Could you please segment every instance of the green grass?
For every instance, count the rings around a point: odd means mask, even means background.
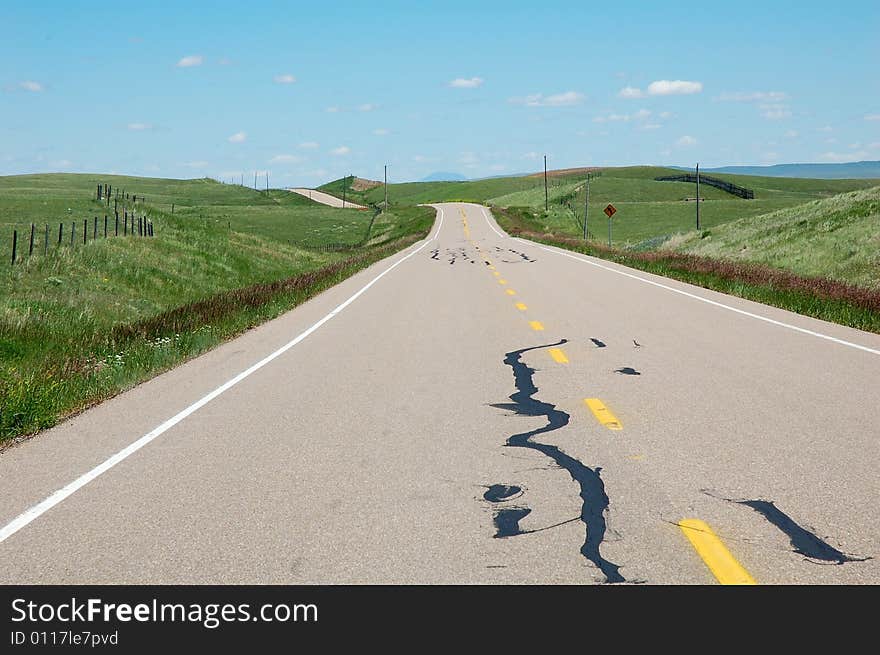
[[[692,232],[664,244],[664,248],[703,256],[760,263],[807,276],[823,276],[868,288],[880,289],[880,185],[872,188],[845,193],[754,217],[733,221],[701,233]]]
[[[286,309],[349,274],[427,233],[434,217],[430,208],[400,207],[377,216],[368,242],[364,242],[373,211],[336,210],[283,191],[264,193],[206,180],[184,181],[68,175],[0,177],[0,239],[10,234],[13,226],[25,231],[31,222],[52,221],[55,239],[58,219],[68,222],[106,210],[92,199],[96,180],[107,181],[148,198],[144,207],[155,224],[155,238],[114,237],[58,247],[53,237],[48,257],[42,251],[11,266],[4,257],[0,277],[0,439],[27,434],[55,423],[60,417],[103,399]],[[195,317],[182,331],[150,322],[182,307]],[[294,288],[282,287],[268,293],[253,291],[290,279],[307,281]],[[194,308],[207,299],[215,306],[232,307],[220,313],[198,313]],[[252,299],[242,306],[219,301],[228,295]],[[324,251],[327,243],[347,246],[339,251]],[[154,325],[147,331],[128,331],[128,327]]]
[[[514,208],[495,208],[494,214],[501,226],[509,233],[539,242],[606,259],[631,267],[806,315],[864,330],[880,333],[880,290],[876,284],[877,268],[874,273],[874,284],[859,287],[852,278],[842,282],[825,276],[814,277],[780,270],[775,262],[765,264],[662,250],[647,251],[630,249],[609,248],[601,242],[578,239],[569,235],[545,231],[543,221],[536,220],[534,209]],[[854,201],[844,212],[839,223],[846,223],[854,217],[864,218],[874,215],[873,238],[877,239],[876,202],[869,199],[866,206]],[[817,202],[841,205],[840,197]],[[871,196],[872,192],[865,191],[852,194]],[[811,247],[805,239],[801,246],[807,250]],[[867,248],[876,257],[876,248]]]

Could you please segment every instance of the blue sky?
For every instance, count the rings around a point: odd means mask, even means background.
[[[4,2],[0,22],[0,174],[54,171],[112,172],[151,176],[253,179],[253,171],[270,171],[272,185],[315,185],[349,173],[379,179],[387,162],[391,181],[415,180],[437,170],[477,177],[539,170],[544,152],[553,168],[587,165],[665,164],[710,165],[880,160],[880,2],[738,2],[728,5],[699,2],[450,2],[224,2]]]

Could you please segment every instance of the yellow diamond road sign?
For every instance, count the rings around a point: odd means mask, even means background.
[[[616,209],[612,204],[608,204],[604,209],[604,213],[610,218],[615,214],[617,210]]]

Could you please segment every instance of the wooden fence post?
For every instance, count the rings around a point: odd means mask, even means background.
[[[104,216],[104,237],[106,240],[107,236],[108,218],[106,214]]]
[[[118,213],[116,213],[115,218],[115,236],[118,237],[119,218]]]
[[[71,247],[73,248],[75,245],[75,233],[76,221],[72,221],[71,238]]]
[[[33,254],[34,240],[35,227],[34,223],[31,223],[29,248],[28,255],[29,259]]]
[[[97,238],[98,218],[99,217],[95,216],[94,215],[93,232],[93,240],[94,240],[98,239]]]
[[[60,246],[62,242],[63,234],[63,222],[59,224],[58,241],[58,245]]]
[[[88,233],[87,226],[87,219],[84,219],[83,232],[83,244],[85,245],[87,242],[87,231]]]
[[[14,265],[16,260],[17,240],[17,230],[14,230],[13,233],[12,254],[11,264]]]

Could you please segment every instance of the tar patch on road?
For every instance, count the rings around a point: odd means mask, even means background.
[[[623,367],[618,369],[613,372],[625,375],[634,376],[639,376],[642,374],[635,369],[631,367]]]
[[[490,502],[495,503],[507,501],[522,495],[522,488],[515,485],[494,484],[489,486],[483,496],[484,499]]]
[[[478,261],[472,257],[464,247],[458,248],[448,248],[442,252],[437,248],[431,251],[431,255],[430,259],[438,261],[444,261],[450,265],[453,265],[458,262],[474,264]]]
[[[585,526],[585,540],[580,550],[583,556],[598,567],[609,583],[626,582],[619,570],[619,566],[603,558],[599,550],[607,529],[606,517],[609,501],[601,476],[601,467],[591,468],[555,446],[533,441],[534,437],[554,431],[567,425],[570,419],[569,415],[552,404],[534,398],[538,391],[533,378],[535,371],[522,361],[523,354],[532,350],[554,347],[567,343],[565,338],[557,343],[527,348],[506,353],[504,363],[512,369],[516,390],[509,398],[513,403],[493,404],[496,408],[510,410],[519,416],[546,417],[546,425],[530,431],[513,435],[507,439],[506,446],[536,450],[549,458],[559,467],[566,470],[574,481],[579,484],[582,501],[580,520]],[[515,524],[518,531],[518,522],[526,515],[509,514],[503,517],[505,529],[510,530],[511,523]],[[496,514],[496,528],[501,531]]]
[[[508,263],[519,263],[526,262],[533,263],[536,261],[524,253],[510,248],[506,249],[496,246],[495,250],[501,261]],[[505,253],[510,253],[516,258],[506,259],[504,257],[511,257]]]
[[[594,338],[590,338],[590,341],[598,348],[603,348],[607,347],[605,343],[602,341],[598,339]]]
[[[733,499],[716,496],[709,492],[704,492],[708,495],[730,502],[748,507],[759,514],[788,537],[794,552],[812,560],[838,565],[850,562],[859,562],[873,559],[869,557],[858,557],[849,555],[835,548],[819,537],[813,532],[801,526],[783,511],[776,507],[773,501],[759,499],[753,500]]]

